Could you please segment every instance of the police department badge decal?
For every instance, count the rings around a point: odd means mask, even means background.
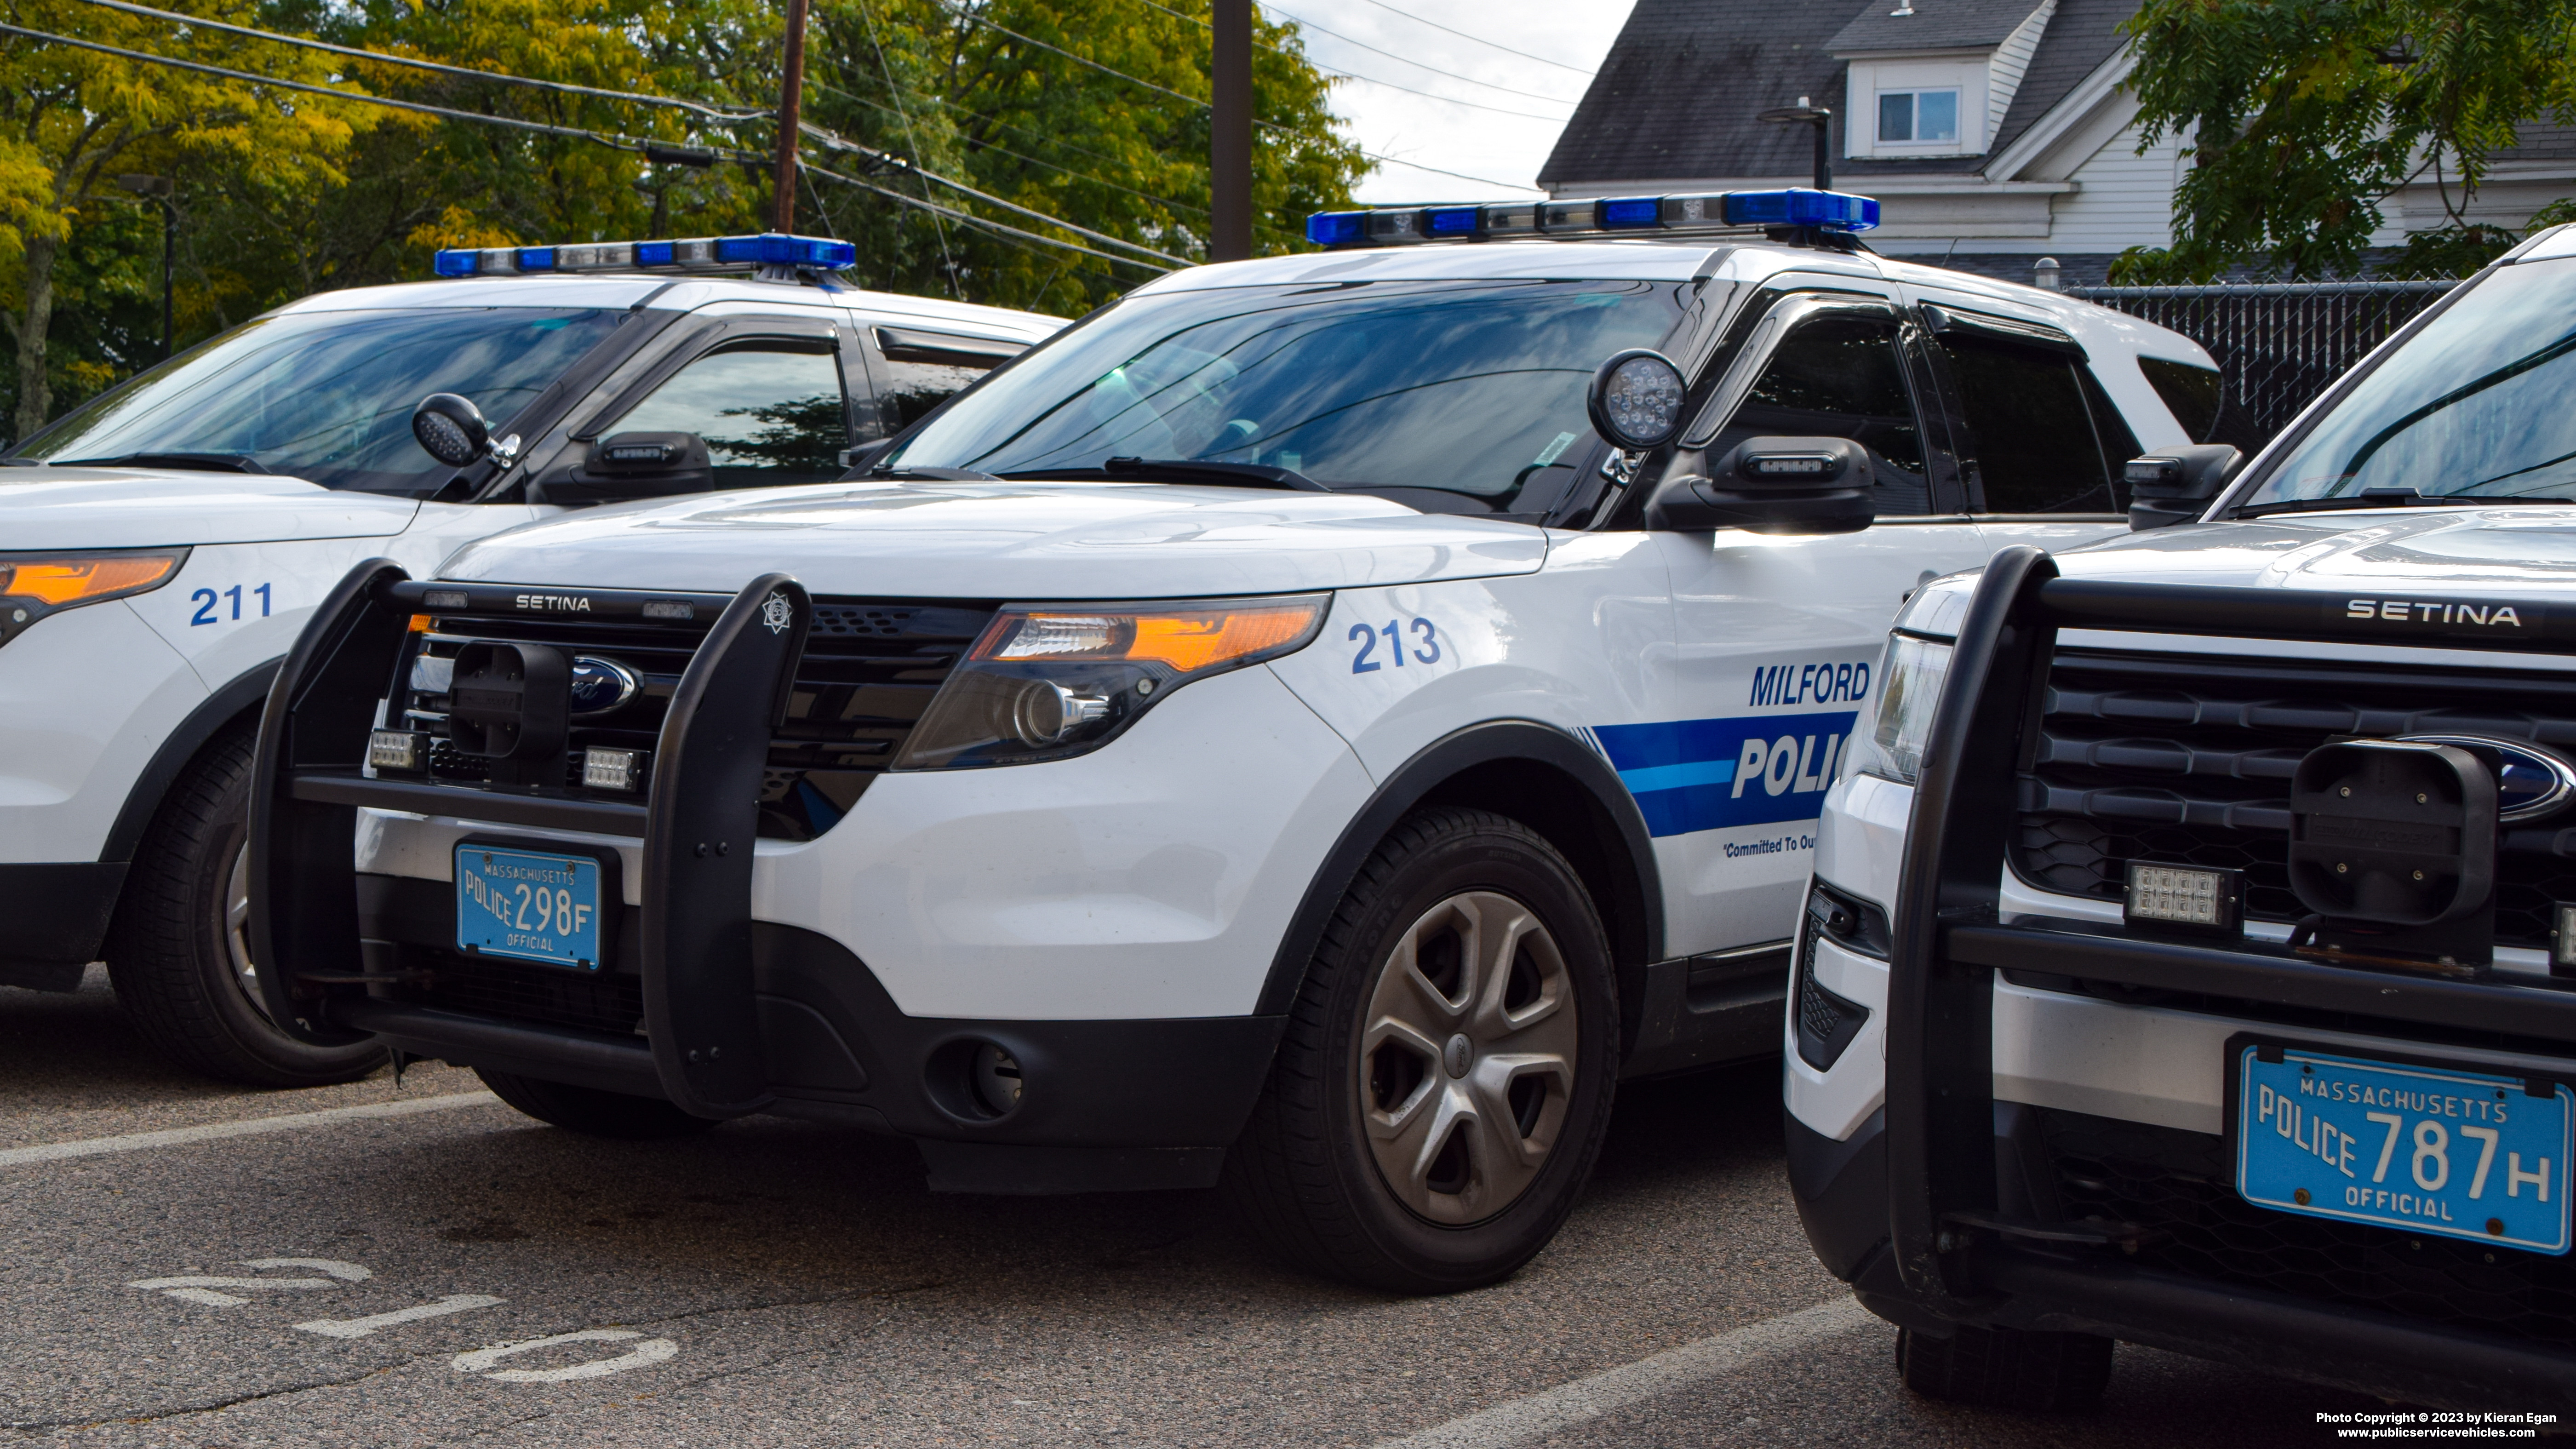
[[[762,608],[761,620],[774,635],[785,632],[792,623],[792,605],[782,594],[773,592],[767,599]]]

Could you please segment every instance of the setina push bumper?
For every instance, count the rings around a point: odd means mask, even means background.
[[[2014,547],[1992,560],[1966,609],[1926,742],[1888,929],[1884,1113],[1844,1143],[1790,1121],[1792,1187],[1818,1254],[1878,1316],[1937,1341],[1966,1328],[2097,1335],[2256,1366],[2386,1396],[2463,1408],[2576,1409],[2576,1259],[2569,1254],[2570,1108],[2576,1076],[2576,971],[2562,946],[2551,970],[2493,967],[2499,852],[2558,848],[2499,817],[2500,763],[2454,744],[2340,736],[2288,681],[2258,715],[2183,720],[2215,761],[2244,727],[2273,755],[2227,824],[2277,832],[2263,866],[2264,913],[2295,922],[2285,942],[2246,935],[2242,923],[2251,872],[2155,855],[2198,820],[2171,814],[2165,835],[2138,825],[2121,921],[2001,913],[1999,884],[2038,793],[2066,787],[2052,667],[2082,668],[2097,646],[2060,646],[2060,630],[2576,654],[2568,610],[2534,599],[2364,608],[2343,594],[2063,579],[2043,551]],[[2222,1020],[2224,1137],[1996,1099],[1997,977],[2013,986]],[[2156,725],[2140,714],[2108,748],[2153,748]],[[1826,892],[1809,935],[1849,926]],[[2109,807],[2155,819],[2144,798]],[[2348,686],[2374,666],[2336,664]]]
[[[936,1190],[1044,1192],[1207,1186],[1260,1091],[1282,1023],[1277,1016],[1132,1020],[967,1020],[907,1016],[849,948],[813,930],[753,918],[754,856],[788,759],[834,748],[798,737],[788,703],[823,675],[870,678],[858,649],[894,627],[884,606],[816,601],[791,577],[767,574],[733,595],[414,581],[387,560],[357,566],[323,602],[281,669],[264,710],[252,795],[251,932],[265,1006],[290,1034],[322,1044],[376,1037],[400,1052],[511,1075],[666,1101],[703,1119],[768,1113],[834,1121],[913,1138]],[[361,873],[351,848],[361,807],[471,823],[453,847],[453,882]],[[993,610],[916,608],[949,632],[895,661],[911,677],[954,664]],[[650,733],[596,727],[601,690],[660,710]],[[437,667],[441,716],[407,710],[430,663]]]

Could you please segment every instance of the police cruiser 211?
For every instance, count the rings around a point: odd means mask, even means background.
[[[1620,1079],[1770,1053],[1819,802],[1882,679],[1878,640],[1906,591],[2015,542],[2082,543],[2121,521],[2123,461],[2216,426],[2215,373],[2187,339],[2051,294],[1873,257],[1851,241],[1874,202],[1794,193],[1360,212],[1315,218],[1323,252],[1198,268],[1157,280],[1016,359],[921,422],[857,482],[588,513],[479,542],[424,580],[383,562],[353,571],[307,629],[268,702],[254,811],[254,922],[271,1010],[317,1046],[369,1042],[473,1065],[511,1103],[568,1128],[647,1135],[765,1110],[858,1124],[914,1138],[936,1189],[1023,1192],[1231,1184],[1251,1221],[1315,1269],[1417,1292],[1492,1281],[1541,1248],[1572,1206]],[[575,692],[571,660],[610,667],[617,689]]]
[[[278,662],[324,592],[357,561],[383,555],[425,572],[465,541],[586,503],[839,478],[842,450],[879,443],[961,386],[1061,325],[1052,318],[847,289],[834,272],[852,259],[848,243],[770,235],[440,253],[443,281],[319,294],[252,320],[78,408],[0,459],[0,698],[0,983],[66,990],[103,954],[126,1012],[150,1039],[188,1066],[241,1081],[295,1086],[359,1076],[384,1060],[372,1043],[316,1044],[276,1032],[253,984],[242,861],[253,726]],[[587,696],[622,685],[593,664],[576,662],[574,685]]]
[[[1786,1075],[1791,1182],[1823,1263],[1897,1325],[1904,1381],[1928,1395],[2027,1408],[2071,1408],[2100,1394],[2119,1338],[2457,1410],[2576,1413],[2576,1267],[2569,1256],[2576,1103],[2576,580],[2576,227],[2539,235],[2432,307],[2326,394],[2226,487],[2230,448],[2161,449],[2134,469],[2143,533],[2071,554],[2011,548],[1976,577],[1936,581],[1899,618],[1852,767],[1830,793],[1804,921]]]

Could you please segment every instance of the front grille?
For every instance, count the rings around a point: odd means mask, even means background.
[[[2123,899],[2126,861],[2137,860],[2242,870],[2248,918],[2292,922],[2304,914],[2290,888],[2286,866],[2290,776],[2307,751],[2336,738],[2468,732],[2576,750],[2576,681],[2554,675],[2473,675],[2441,670],[2068,651],[2060,652],[2051,669],[2035,749],[2019,780],[2011,862],[2022,879],[2047,890],[2116,903]],[[2499,844],[2495,940],[2501,945],[2548,949],[2555,901],[2576,899],[2576,832],[2573,818],[2535,828],[2507,829]]]
[[[851,808],[873,779],[890,766],[941,684],[989,622],[994,606],[968,603],[818,599],[784,720],[771,742],[762,792],[759,832],[763,838],[806,840],[822,834]],[[633,801],[638,795],[588,791],[581,785],[581,752],[588,747],[652,750],[679,679],[707,633],[711,620],[669,625],[549,617],[457,620],[454,632],[435,625],[420,647],[431,660],[452,659],[460,646],[477,638],[548,644],[571,654],[613,661],[632,671],[641,684],[633,697],[607,713],[573,719],[561,790],[572,796]],[[414,727],[433,733],[428,775],[436,782],[472,787],[487,778],[483,760],[460,752],[446,740],[448,696],[440,691],[405,689],[404,707]]]
[[[467,956],[461,953],[415,948],[411,957],[427,969],[425,978],[395,986],[396,998],[423,1006],[622,1036],[636,1033],[643,1017],[641,978],[633,975],[585,972]]]
[[[2222,1138],[2052,1110],[2045,1113],[2046,1138],[2066,1219],[2098,1217],[2149,1228],[2153,1234],[2131,1261],[2165,1271],[2342,1306],[2365,1308],[2434,1326],[2473,1330],[2550,1346],[2576,1346],[2576,1261],[2447,1238],[2281,1213],[2249,1205],[2234,1190]]]

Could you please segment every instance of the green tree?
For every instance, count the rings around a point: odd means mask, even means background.
[[[2496,152],[2514,145],[2517,125],[2542,118],[2576,122],[2576,0],[2148,0],[2127,25],[2138,55],[2132,79],[2146,142],[2182,137],[2188,166],[2175,197],[2174,244],[2168,249],[2131,249],[2113,269],[2119,281],[2205,281],[2239,264],[2300,278],[2358,274],[2386,198],[2405,185],[2435,180],[2451,212],[2447,225],[2412,236],[2390,273],[2457,277],[2512,243],[2511,231],[2467,220],[2465,210]]]

